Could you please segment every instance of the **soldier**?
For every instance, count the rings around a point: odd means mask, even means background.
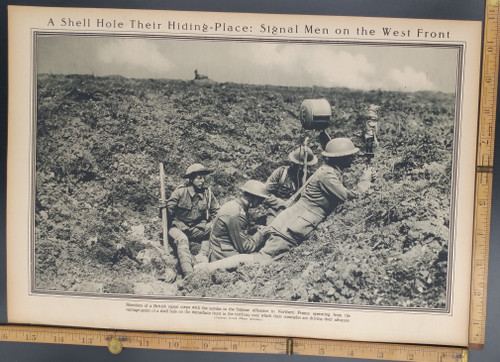
[[[367,119],[365,123],[364,133],[365,153],[369,155],[373,155],[374,151],[374,146],[377,147],[379,143],[377,138],[378,128],[378,111],[381,106],[371,104],[368,110],[367,115]]]
[[[291,248],[298,245],[308,238],[321,222],[341,203],[354,196],[355,192],[348,190],[342,183],[342,171],[350,166],[359,148],[355,147],[351,140],[347,138],[336,138],[328,142],[322,154],[325,158],[325,164],[311,178],[304,189],[303,194],[297,203],[281,212],[270,225],[270,236],[260,253],[278,260]]]
[[[208,76],[204,75],[199,73],[197,69],[196,68],[194,72],[195,74],[195,80],[208,79]]]
[[[166,203],[160,205],[160,207],[166,207],[168,212],[171,225],[169,229],[168,234],[172,239],[177,249],[177,254],[182,273],[186,276],[193,272],[193,257],[190,250],[190,242],[201,242],[201,247],[197,257],[200,261],[206,261],[208,252],[208,240],[212,226],[212,222],[219,208],[219,205],[211,190],[205,185],[206,181],[205,176],[212,172],[199,163],[195,163],[188,167],[183,177],[187,179],[187,182],[177,187],[172,193]]]
[[[266,189],[271,195],[264,203],[272,212],[272,219],[280,211],[286,207],[286,201],[296,193],[302,186],[309,174],[305,177],[307,167],[315,165],[318,161],[317,157],[315,156],[310,148],[306,146],[301,146],[290,153],[288,157],[291,162],[289,166],[279,166],[270,176],[266,182]]]
[[[241,188],[242,194],[239,198],[229,201],[221,207],[215,219],[212,231],[210,237],[210,246],[209,257],[210,261],[215,261],[229,257],[233,255],[253,253],[262,245],[263,241],[262,234],[258,231],[251,236],[250,227],[249,210],[258,206],[268,196],[265,185],[262,182],[254,180],[248,180]]]

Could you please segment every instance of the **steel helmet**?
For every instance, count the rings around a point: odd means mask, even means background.
[[[317,157],[315,156],[310,148],[306,146],[300,146],[300,147],[293,151],[289,154],[289,160],[296,164],[301,165],[307,164],[309,166],[315,165],[318,161]],[[306,161],[304,162],[305,157]]]
[[[322,153],[323,156],[328,157],[341,157],[356,154],[359,150],[359,148],[355,147],[353,143],[350,139],[346,138],[336,138],[331,140],[326,144],[325,149]]]
[[[212,171],[206,168],[201,164],[197,163],[194,163],[187,168],[184,176],[182,177],[187,178],[197,174],[201,174],[205,175],[211,173]]]
[[[255,180],[247,180],[244,185],[239,188],[243,191],[250,194],[256,196],[263,198],[267,198],[269,196],[266,188],[265,184],[259,181]]]

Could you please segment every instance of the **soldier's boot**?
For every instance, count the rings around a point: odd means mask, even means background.
[[[183,238],[181,238],[174,241],[177,245],[177,254],[182,272],[185,277],[193,273],[193,265],[192,256],[189,247],[188,240]]]
[[[208,262],[209,246],[209,240],[203,240],[201,243],[200,249],[198,253],[195,258],[197,263],[206,263]]]

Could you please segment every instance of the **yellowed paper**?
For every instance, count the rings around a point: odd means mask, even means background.
[[[8,321],[20,323],[121,329],[279,336],[467,346],[474,197],[475,160],[481,41],[481,22],[287,15],[26,7],[9,6],[9,109],[7,210]],[[173,254],[160,250],[158,209],[158,161],[169,159],[166,181],[170,192],[181,180],[186,165],[201,161],[215,167],[212,189],[221,204],[235,197],[246,179],[267,177],[270,164],[286,163],[289,150],[279,147],[317,135],[301,128],[298,110],[303,99],[327,97],[332,107],[332,126],[327,130],[334,138],[337,131],[363,148],[363,135],[357,118],[371,102],[380,106],[378,145],[372,160],[357,161],[359,169],[369,166],[374,172],[371,192],[333,211],[309,239],[269,266],[248,266],[183,279]],[[339,229],[350,237],[346,239],[331,232]],[[352,210],[359,212],[360,220],[352,222]],[[369,207],[360,208],[364,200],[371,200]],[[320,157],[318,144],[311,145]],[[59,164],[50,164],[51,154]],[[401,285],[400,290],[386,290]]]

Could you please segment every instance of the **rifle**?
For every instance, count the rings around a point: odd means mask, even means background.
[[[313,178],[318,172],[321,168],[318,168],[306,181],[288,200],[284,203],[285,208],[287,208],[294,204],[302,193],[307,185],[310,183]]]
[[[163,232],[163,245],[166,250],[170,252],[168,241],[168,228],[167,207],[161,209],[162,226]],[[164,166],[161,161],[159,165],[160,183],[160,202],[166,202],[165,185],[165,181]]]

